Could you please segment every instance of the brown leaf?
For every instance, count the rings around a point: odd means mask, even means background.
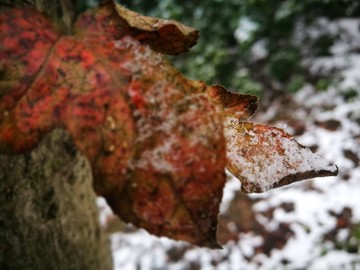
[[[315,177],[337,175],[337,167],[330,165],[319,157],[306,148],[297,143],[291,136],[282,130],[264,125],[259,125],[242,122],[248,120],[256,111],[258,104],[258,100],[255,96],[232,93],[220,86],[216,85],[208,88],[207,91],[212,100],[223,107],[222,113],[224,118],[224,132],[227,142],[227,168],[242,182],[242,190],[246,192],[263,192],[273,188],[293,183],[294,182]]]
[[[252,192],[263,192],[273,188],[278,187],[309,178],[324,176],[332,176],[336,175],[338,171],[337,167],[329,164],[317,155],[312,153],[310,149],[304,147],[295,141],[296,140],[284,131],[280,129],[263,125],[240,122],[236,119],[229,118],[225,125],[225,135],[227,142],[227,158],[228,156],[227,168],[242,182],[242,190],[247,193]]]
[[[75,25],[75,35],[63,35],[56,30],[45,16],[31,9],[15,9],[0,15],[0,65],[3,69],[0,86],[0,153],[21,153],[35,147],[44,135],[55,128],[66,128],[77,147],[90,161],[94,177],[94,188],[97,193],[105,197],[116,214],[125,221],[146,229],[153,234],[165,236],[203,246],[217,247],[216,236],[217,217],[225,179],[224,167],[226,162],[225,141],[222,130],[222,117],[206,93],[204,83],[187,80],[158,54],[128,35],[128,26],[120,23],[109,4],[81,14]]]
[[[119,4],[115,3],[116,9],[120,17],[126,21],[133,31],[132,35],[141,42],[148,44],[154,50],[167,54],[175,55],[186,52],[191,47],[195,45],[198,38],[198,32],[197,30],[174,21],[145,16],[139,14],[130,10]]]
[[[222,108],[224,118],[230,117],[234,117],[239,120],[247,120],[256,112],[258,105],[258,99],[256,96],[248,95],[244,95],[237,93],[233,93],[229,91],[223,87],[219,85],[214,85],[209,87],[208,87],[207,91],[210,97],[214,103],[219,104]]]
[[[45,134],[56,128],[66,128],[77,147],[90,161],[94,178],[94,188],[97,193],[105,197],[116,214],[125,221],[146,229],[154,234],[209,247],[218,247],[216,240],[217,217],[225,180],[225,164],[240,179],[246,192],[256,192],[315,176],[335,175],[338,170],[295,142],[293,138],[280,129],[239,122],[248,119],[257,109],[257,97],[232,93],[220,86],[207,87],[203,82],[187,80],[158,53],[154,52],[149,46],[140,44],[139,40],[148,44],[159,51],[176,54],[187,50],[195,41],[197,33],[176,23],[143,17],[111,2],[81,14],[76,22],[73,35],[64,35],[43,15],[31,9],[16,9],[3,13],[0,18],[0,153],[21,153],[33,149]]]

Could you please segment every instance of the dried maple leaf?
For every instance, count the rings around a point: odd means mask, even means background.
[[[225,179],[224,169],[226,160],[224,137],[222,131],[222,119],[205,92],[206,86],[202,83],[188,81],[164,60],[161,56],[131,37],[142,31],[129,26],[117,13],[112,4],[87,12],[80,16],[74,27],[75,35],[65,36],[55,29],[46,17],[31,9],[10,10],[0,17],[0,61],[3,72],[0,87],[0,152],[19,153],[33,148],[45,133],[57,127],[67,128],[79,150],[85,154],[91,163],[94,176],[94,189],[106,198],[113,209],[122,219],[144,228],[155,234],[184,240],[201,245],[216,246],[216,228],[218,211]],[[181,50],[186,50],[186,43]]]
[[[255,124],[239,122],[235,119],[229,119],[224,128],[227,141],[227,146],[228,160],[227,167],[242,183],[242,190],[247,193],[252,192],[263,192],[273,188],[289,184],[301,180],[316,177],[337,175],[337,167],[329,164],[317,155],[312,153],[311,150],[297,143],[294,138],[279,128],[270,127],[266,125]]]
[[[144,16],[127,9],[123,5],[115,4],[116,10],[122,19],[124,19],[129,26],[132,27],[132,36],[138,40],[147,44],[154,50],[173,55],[179,54],[184,52],[194,45],[195,45],[198,38],[198,31],[192,28],[170,20],[166,20],[157,18]]]
[[[161,52],[177,54],[186,50],[195,43],[197,32],[175,23],[141,16],[125,9],[114,3],[110,3],[82,14],[74,24],[74,35],[64,35],[43,15],[31,9],[13,9],[0,15],[0,153],[21,153],[34,148],[45,134],[58,127],[66,129],[71,135],[76,146],[90,160],[94,177],[94,188],[97,193],[105,197],[112,208],[123,220],[144,228],[155,234],[188,241],[197,245],[217,247],[216,234],[217,216],[225,180],[224,170],[227,163],[230,170],[239,176],[247,191],[259,190],[257,182],[252,180],[260,174],[249,177],[248,163],[243,166],[241,162],[257,162],[249,156],[244,156],[240,163],[238,156],[244,154],[243,149],[252,149],[258,158],[269,158],[268,151],[274,151],[281,155],[286,154],[277,139],[290,139],[278,130],[278,137],[270,141],[261,130],[268,132],[266,127],[232,121],[246,120],[256,111],[257,97],[231,93],[219,86],[208,87],[202,82],[187,80],[150,47]],[[277,174],[276,181],[269,182],[268,187],[282,184],[289,180],[296,180],[299,176],[296,165],[290,164],[292,170]],[[256,144],[243,131],[243,126],[255,133],[260,143]],[[325,174],[334,174],[334,170],[324,167]],[[295,177],[286,178],[287,172]],[[266,164],[261,163],[266,173]],[[319,175],[311,172],[307,176]]]
[[[295,139],[283,130],[265,125],[254,124],[245,122],[250,117],[254,114],[257,108],[257,98],[253,96],[230,93],[225,89],[220,86],[213,86],[208,89],[209,96],[217,103],[222,104],[223,108],[224,124],[224,134],[226,139],[227,157],[227,169],[241,181],[241,190],[247,193],[256,192],[263,192],[273,188],[282,186],[309,178],[325,176],[332,176],[337,174],[338,170],[336,166],[330,164],[317,155],[312,153],[311,150],[297,143]]]

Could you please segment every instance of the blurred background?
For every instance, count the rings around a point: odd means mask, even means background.
[[[315,151],[328,160],[338,165],[340,171],[339,176],[306,181],[258,195],[247,195],[240,193],[240,183],[230,175],[221,208],[218,238],[223,246],[223,250],[213,251],[150,236],[146,232],[121,223],[110,211],[103,199],[98,200],[101,223],[111,236],[115,269],[157,269],[191,270],[204,269],[316,269],[360,269],[360,13],[360,2],[349,0],[279,0],[275,1],[259,0],[200,0],[196,1],[164,0],[121,0],[120,3],[135,11],[146,15],[176,20],[200,30],[200,38],[197,45],[186,54],[168,59],[190,79],[204,80],[208,84],[220,84],[233,91],[255,94],[261,98],[261,107],[252,121],[271,124],[283,128],[296,137],[299,142]],[[97,1],[84,1],[79,10],[95,5]]]
[[[251,93],[267,97],[272,97],[283,92],[292,93],[297,91],[307,83],[313,84],[320,90],[324,90],[336,80],[331,72],[323,74],[311,72],[305,62],[318,57],[330,56],[334,53],[330,50],[343,31],[336,31],[336,26],[329,27],[329,22],[334,22],[342,18],[355,18],[360,16],[360,2],[347,0],[307,0],[303,1],[287,0],[268,1],[262,0],[200,0],[195,3],[191,1],[167,0],[144,1],[140,0],[121,0],[120,2],[129,8],[147,15],[169,19],[174,19],[200,30],[200,38],[198,43],[188,54],[173,59],[174,64],[189,77],[203,80],[210,84],[219,83],[230,89]]]

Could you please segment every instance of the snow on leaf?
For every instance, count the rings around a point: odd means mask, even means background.
[[[191,47],[196,44],[196,40],[198,39],[198,32],[197,30],[174,21],[144,16],[127,9],[123,6],[119,4],[116,4],[116,9],[120,17],[126,21],[130,27],[134,28],[134,32],[132,35],[142,42],[146,43],[153,49],[163,53],[176,55],[187,51]]]
[[[253,96],[232,93],[220,86],[206,86],[204,82],[187,80],[165,60],[161,54],[153,51],[176,54],[186,51],[196,40],[197,32],[172,22],[143,17],[110,2],[80,15],[74,26],[73,35],[63,35],[43,14],[31,9],[14,9],[2,14],[0,20],[0,154],[22,153],[33,149],[45,134],[56,128],[63,128],[68,131],[77,147],[90,161],[94,178],[94,188],[97,193],[105,197],[115,213],[122,219],[145,229],[154,234],[209,247],[218,247],[216,239],[217,216],[225,182],[225,165],[241,180],[243,189],[247,192],[260,191],[310,177],[336,174],[337,170],[298,144],[287,134],[281,130],[265,126],[239,122],[247,119],[256,111],[258,100]]]
[[[337,174],[338,170],[336,166],[330,164],[317,155],[312,153],[310,149],[304,147],[295,141],[295,139],[281,129],[257,124],[240,122],[234,118],[228,118],[224,128],[224,131],[227,142],[227,156],[228,158],[227,167],[242,183],[242,190],[247,193],[254,192],[263,192],[273,188],[278,187],[309,178],[324,176],[333,176]]]
[[[308,149],[297,143],[291,136],[281,129],[271,127],[264,125],[258,125],[245,122],[241,122],[249,119],[256,111],[258,104],[258,100],[255,96],[232,93],[218,85],[208,87],[207,92],[213,102],[223,107],[222,113],[224,118],[224,132],[227,143],[227,169],[235,175],[242,183],[242,190],[247,193],[254,192],[263,192],[273,188],[289,184],[298,181],[310,178],[322,176],[331,176],[337,174],[337,167],[331,165]]]
[[[67,129],[76,146],[90,160],[94,178],[94,190],[106,198],[112,208],[123,220],[144,228],[154,234],[173,238],[204,246],[217,247],[216,236],[217,215],[225,181],[224,167],[226,162],[225,141],[222,131],[222,117],[205,92],[205,83],[189,81],[164,60],[162,56],[132,37],[133,30],[121,21],[113,5],[107,5],[83,13],[75,24],[74,35],[62,35],[45,16],[31,9],[14,9],[0,16],[0,65],[4,71],[1,75],[0,94],[0,153],[20,153],[33,149],[45,134],[58,127]]]

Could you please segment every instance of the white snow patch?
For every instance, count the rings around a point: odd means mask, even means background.
[[[242,17],[239,22],[238,28],[235,31],[235,38],[240,42],[244,42],[248,41],[252,36],[254,31],[255,32],[258,28],[258,24],[254,21],[249,18],[245,17]]]
[[[224,188],[222,200],[220,206],[220,213],[224,213],[227,210],[237,191],[241,190],[241,184],[240,180],[235,177],[227,171],[227,181]]]
[[[267,45],[265,40],[260,40],[256,42],[255,43],[251,49],[251,56],[253,61],[263,59],[267,57],[268,55]]]
[[[360,256],[356,254],[350,254],[343,251],[331,251],[326,254],[325,255],[320,257],[316,260],[312,262],[308,269],[311,270],[339,270],[337,269],[346,270],[359,270],[360,268]]]
[[[167,161],[164,157],[173,150],[175,144],[177,146],[177,142],[174,136],[170,136],[168,139],[164,140],[164,143],[151,150],[147,150],[142,152],[141,157],[133,166],[135,168],[141,168],[145,169],[154,168],[159,171],[166,172],[176,172],[177,168]]]
[[[111,209],[106,202],[106,200],[102,197],[97,197],[96,203],[99,210],[99,218],[100,226],[105,227],[113,216],[114,215]]]

